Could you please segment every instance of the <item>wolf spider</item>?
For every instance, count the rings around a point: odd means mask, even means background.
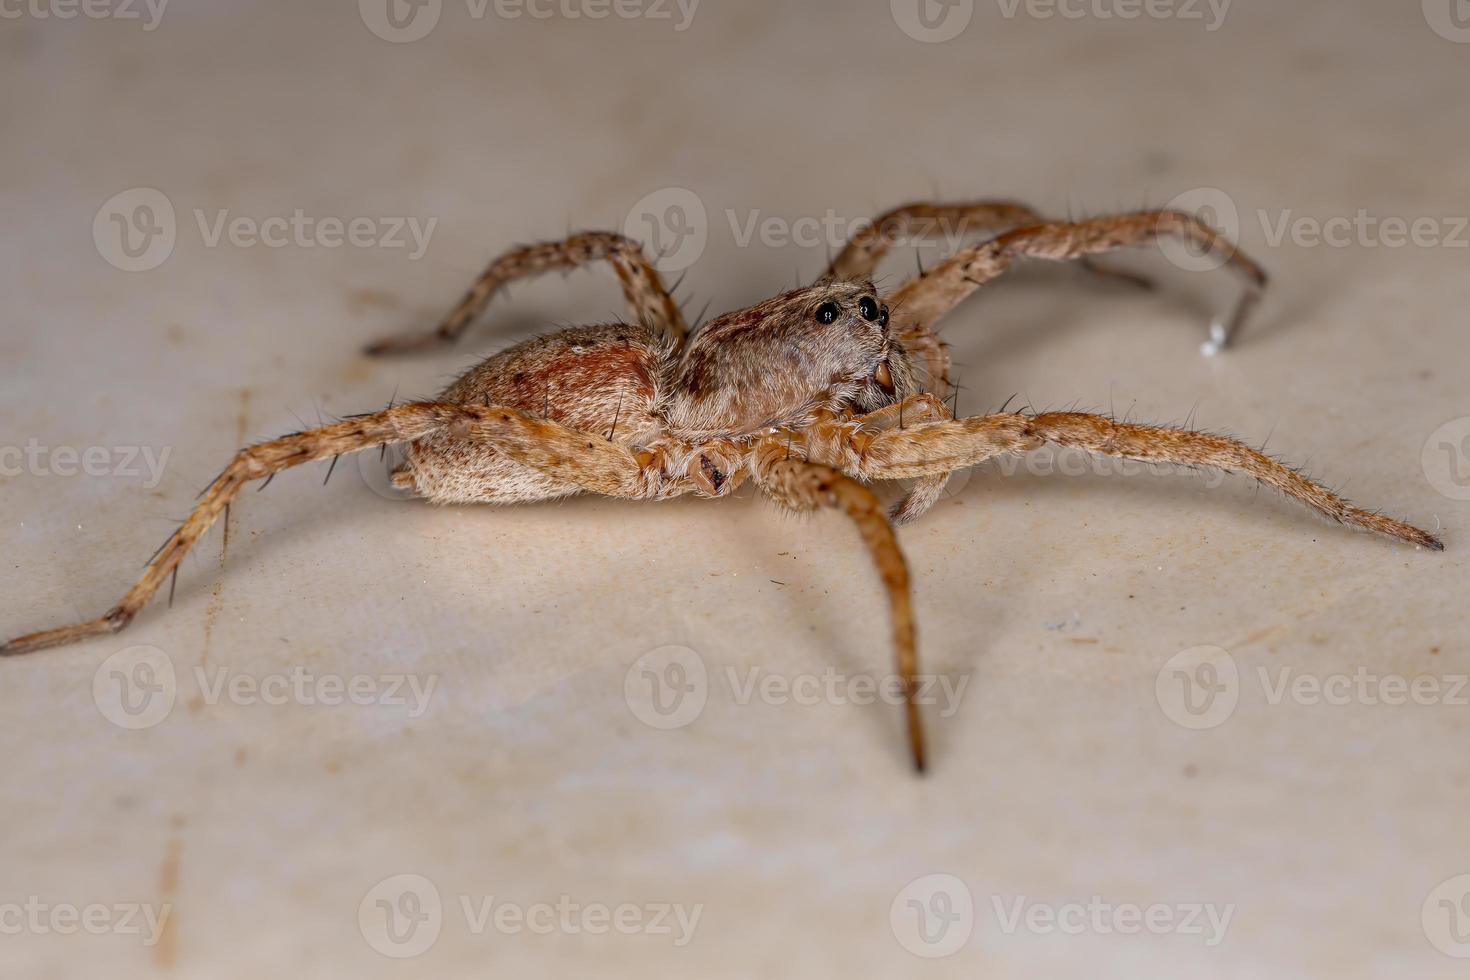
[[[576,327],[531,339],[487,358],[430,401],[407,402],[238,450],[117,606],[99,619],[17,638],[0,647],[0,654],[20,654],[124,628],[179,566],[182,557],[223,513],[245,484],[301,464],[394,443],[408,443],[394,483],[436,503],[529,502],[584,492],[645,501],[682,495],[725,497],[749,479],[781,505],[796,511],[841,509],[858,528],[886,588],[897,670],[906,691],[906,725],[914,766],[925,767],[924,741],[916,702],[917,652],[908,572],[893,527],[916,519],[936,501],[951,473],[1000,455],[1024,453],[1048,442],[1102,455],[1216,468],[1248,474],[1334,520],[1439,551],[1440,540],[1413,526],[1358,508],[1279,462],[1230,438],[1077,412],[1008,412],[955,419],[942,399],[950,384],[948,354],[933,329],[943,315],[1021,258],[1075,260],[1171,236],[1213,256],[1245,282],[1240,300],[1213,332],[1216,344],[1226,341],[1260,296],[1267,276],[1236,246],[1187,213],[1151,211],[1070,223],[1048,222],[1023,206],[1001,202],[910,206],[888,212],[849,242],[819,281],[714,320],[693,333],[639,244],[618,234],[594,232],[512,250],[494,261],[437,330],[373,345],[375,355],[454,341],[507,282],[606,260],[618,274],[634,322]],[[890,246],[921,222],[935,219],[993,234],[881,296],[869,277]],[[916,481],[887,515],[868,483],[900,478]]]

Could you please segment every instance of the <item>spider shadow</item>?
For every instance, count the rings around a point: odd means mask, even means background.
[[[464,591],[465,576],[493,583],[499,570],[536,567],[543,548],[527,547],[525,538],[506,537],[504,523],[531,515],[565,525],[593,527],[606,519],[609,508],[638,508],[617,516],[625,536],[636,537],[654,553],[679,546],[673,534],[661,541],[669,506],[698,507],[693,499],[648,503],[612,500],[585,495],[505,506],[475,504],[441,507],[411,496],[393,499],[393,506],[375,508],[380,492],[355,485],[351,467],[343,461],[330,485],[323,487],[324,463],[280,473],[267,494],[274,501],[268,522],[260,519],[261,503],[246,497],[247,508],[235,508],[227,551],[221,560],[221,529],[218,522],[183,558],[176,592],[176,604],[185,605],[223,583],[227,591],[232,577],[255,577],[279,567],[284,548],[315,532],[328,539],[340,534],[369,540],[390,521],[412,520],[409,541],[421,541],[423,536],[460,538],[455,544],[424,545],[423,561],[458,569],[442,579],[442,588],[431,575],[413,598],[419,603],[456,603],[459,618],[485,621],[484,636],[466,635],[464,645],[481,649],[499,631],[556,642],[555,619],[528,613],[513,599],[519,583],[487,584],[481,598]],[[609,586],[628,570],[612,550],[584,556],[587,576],[544,578],[536,583],[548,602],[570,609],[593,605],[588,596],[609,594]],[[313,577],[339,577],[352,567],[352,554],[333,555],[327,542],[320,548],[331,556],[319,566],[294,558],[287,577],[293,586],[275,599],[286,616],[299,609],[303,615],[319,598],[312,584]],[[177,628],[167,605],[167,586],[130,629],[131,633],[157,615],[168,628]],[[132,585],[125,566],[118,581],[97,585],[98,594],[110,602]],[[335,492],[330,504],[295,506],[304,495]],[[212,618],[219,614],[201,606],[198,615]],[[272,600],[267,594],[257,593],[251,601]],[[474,564],[474,554],[485,555],[483,566]],[[629,600],[639,602],[638,589],[633,589]],[[668,632],[679,633],[677,625],[669,623]],[[244,492],[254,497],[255,483]]]
[[[769,501],[757,501],[741,535],[741,549],[755,575],[783,568],[778,577],[802,581],[802,588],[778,587],[773,602],[780,602],[784,613],[770,625],[764,638],[773,650],[800,634],[822,664],[845,679],[872,678],[882,685],[895,674],[887,598],[863,541],[842,514],[825,510],[809,514],[791,514]],[[970,643],[976,620],[987,628],[1006,621],[1005,609],[996,601],[968,593],[953,604],[935,597],[943,588],[941,575],[929,574],[909,553],[910,579],[918,630],[919,674],[973,675],[986,650],[984,642]],[[881,696],[868,703],[846,703],[843,709],[860,713],[869,731],[874,750],[891,754],[898,765],[909,765],[906,743],[902,741],[902,707]],[[930,752],[944,753],[949,743],[940,718],[937,687],[925,692],[937,700],[922,707]],[[861,600],[864,634],[854,643],[854,629],[839,602],[823,603],[824,597],[854,594]],[[961,642],[939,652],[926,645],[925,636],[960,636]],[[792,551],[801,563],[797,568],[772,564],[770,556]],[[878,485],[885,506],[902,495],[897,483]],[[792,526],[810,530],[813,540],[792,541]],[[915,532],[898,530],[901,548],[906,534]],[[956,622],[969,628],[951,629]],[[911,528],[924,527],[923,518]]]

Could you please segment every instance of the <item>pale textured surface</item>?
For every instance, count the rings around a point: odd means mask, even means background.
[[[1469,872],[1470,706],[1271,705],[1257,673],[1451,675],[1467,673],[1465,504],[1437,492],[1420,461],[1433,430],[1466,413],[1465,249],[1271,245],[1258,216],[1449,218],[1467,213],[1464,106],[1470,47],[1435,36],[1414,4],[1238,3],[1215,33],[1197,23],[1006,18],[985,2],[961,38],[921,45],[897,29],[884,3],[707,3],[684,33],[667,21],[474,20],[454,1],[428,39],[392,45],[369,34],[351,4],[177,4],[154,31],[109,21],[0,20],[0,257],[0,446],[169,447],[164,477],[0,476],[1,637],[103,612],[239,443],[434,389],[472,357],[550,323],[605,318],[620,305],[606,270],[520,287],[455,352],[392,362],[359,357],[363,342],[435,319],[498,249],[575,227],[618,226],[638,198],[669,185],[697,190],[710,216],[709,246],[685,282],[691,313],[749,303],[822,266],[823,247],[737,246],[729,217],[862,216],[914,197],[1014,196],[1061,214],[1160,204],[1191,187],[1222,187],[1242,209],[1243,242],[1276,276],[1261,318],[1227,357],[1198,357],[1203,320],[1228,283],[1138,258],[1166,287],[1149,297],[1056,268],[1028,268],[971,301],[947,323],[972,413],[1017,392],[1039,408],[1070,403],[1229,430],[1300,463],[1362,503],[1446,532],[1444,556],[1334,529],[1237,480],[981,473],[901,538],[911,559],[926,667],[970,676],[958,713],[930,718],[933,772],[913,778],[892,706],[738,705],[724,683],[726,667],[787,675],[887,671],[883,604],[854,532],[836,515],[794,522],[755,499],[639,505],[584,499],[516,510],[431,508],[374,494],[378,462],[305,467],[240,500],[225,565],[216,532],[184,566],[173,610],[156,601],[124,635],[1,664],[0,903],[172,902],[172,926],[153,950],[129,936],[0,935],[0,956],[13,976],[523,976],[1454,977],[1467,969],[1427,940],[1420,909],[1439,882]],[[427,255],[414,263],[403,250],[204,247],[194,212],[438,217]],[[473,933],[458,898],[704,906],[692,943],[677,950],[668,936]],[[1208,950],[1200,936],[1003,934],[991,901],[1083,902],[1233,904],[1226,941]],[[195,677],[412,672],[439,682],[422,718],[402,708],[206,703]],[[162,189],[180,214],[177,251],[157,270],[128,275],[100,259],[89,230],[101,202],[136,185]],[[889,906],[908,881],[933,872],[962,878],[978,906],[975,934],[954,958],[927,962],[904,951],[889,925]],[[698,650],[716,682],[701,717],[673,733],[645,727],[624,703],[623,676],[641,654],[670,643]],[[439,940],[417,960],[385,959],[359,933],[357,905],[379,880],[405,871],[430,878],[447,907]],[[1231,650],[1243,678],[1238,710],[1216,729],[1185,731],[1159,709],[1154,678],[1171,655],[1202,644]],[[138,643],[166,652],[180,678],[173,712],[141,732],[112,726],[93,704],[92,676],[107,655]]]

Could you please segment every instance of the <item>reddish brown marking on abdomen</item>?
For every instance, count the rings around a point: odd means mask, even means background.
[[[643,328],[631,324],[575,329],[519,345],[488,359],[445,392],[445,399],[467,403],[504,405],[590,433],[607,434],[617,419],[618,431],[628,432],[649,418],[656,395],[660,348],[657,340]]]

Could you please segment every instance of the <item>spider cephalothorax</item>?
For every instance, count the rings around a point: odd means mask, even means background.
[[[953,472],[1000,455],[1022,453],[1048,442],[1097,454],[1232,470],[1254,477],[1333,519],[1439,551],[1440,541],[1418,528],[1354,506],[1290,468],[1232,439],[1186,430],[1137,424],[1082,412],[1009,413],[954,419],[941,399],[949,387],[949,355],[932,328],[947,311],[1021,257],[1089,261],[1089,256],[1165,236],[1181,238],[1241,276],[1246,286],[1231,313],[1212,326],[1211,345],[1223,347],[1258,299],[1266,277],[1237,247],[1188,214],[1147,212],[1069,224],[1043,222],[1026,207],[1002,201],[957,205],[912,205],[887,213],[848,244],[821,281],[713,320],[690,337],[680,312],[638,244],[616,233],[589,233],[514,250],[495,260],[436,331],[373,345],[371,354],[424,346],[456,338],[506,282],[604,259],[618,272],[633,322],[572,328],[530,340],[487,358],[431,401],[408,403],[244,448],[203,492],[188,519],[164,542],[133,589],[101,619],[24,636],[0,647],[0,655],[19,654],[126,627],[218,517],[245,484],[296,465],[393,443],[407,443],[406,458],[394,480],[431,501],[511,503],[589,492],[630,499],[725,495],[749,478],[781,505],[796,510],[839,508],[854,521],[875,561],[887,593],[898,675],[907,694],[907,727],[914,764],[924,768],[923,740],[917,705],[917,658],[908,573],[892,527],[923,515]],[[994,235],[880,297],[869,276],[894,240],[903,237],[911,222],[936,219]],[[868,483],[913,479],[909,493],[886,515]]]
[[[669,423],[683,433],[753,431],[786,425],[802,425],[818,410],[872,412],[918,392],[907,350],[891,333],[889,312],[871,281],[864,278],[847,281],[827,279],[714,320],[692,338],[677,365]]]

